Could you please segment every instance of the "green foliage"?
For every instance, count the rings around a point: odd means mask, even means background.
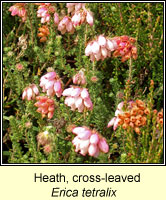
[[[149,97],[151,91],[149,90],[150,80],[154,80],[153,99],[153,109],[160,111],[163,107],[164,98],[163,92],[163,3],[87,3],[86,7],[90,9],[94,15],[94,24],[91,28],[88,24],[83,24],[76,28],[75,34],[65,33],[63,36],[51,20],[49,26],[49,37],[45,43],[39,42],[38,29],[41,25],[40,18],[37,17],[37,6],[32,3],[26,3],[27,15],[27,19],[24,23],[18,16],[13,17],[8,10],[12,3],[3,3],[3,158],[5,163],[159,163],[163,162],[162,157],[162,136],[161,134],[156,141],[154,137],[156,129],[156,123],[151,116],[149,126],[144,129],[141,136],[136,135],[130,131],[124,131],[120,126],[115,133],[111,128],[107,128],[108,123],[114,115],[117,106],[123,99],[125,91],[126,80],[130,79],[132,84],[130,84],[130,99],[141,99],[147,102],[152,101],[152,97]],[[34,106],[35,100],[30,101],[22,100],[22,93],[24,89],[32,83],[34,83],[39,86],[41,76],[44,75],[49,67],[55,70],[63,82],[65,90],[72,82],[72,78],[80,69],[84,69],[87,81],[86,88],[88,88],[93,105],[93,110],[82,113],[72,111],[64,103],[64,97],[59,98],[55,97],[56,106],[53,118],[50,120],[41,117]],[[110,57],[103,61],[91,62],[89,57],[85,56],[85,48],[88,42],[100,34],[111,37],[126,35],[136,38],[136,44],[138,51],[138,58],[132,62],[132,70],[130,75],[129,67],[131,67],[129,61],[122,63],[119,58]],[[87,126],[96,129],[102,136],[106,138],[110,149],[107,154],[102,154],[96,158],[88,156],[82,156],[75,152],[72,144],[73,134],[67,132],[67,127],[72,124],[79,126]],[[49,154],[44,153],[43,147],[38,145],[37,140],[38,133],[44,131],[46,126],[51,126],[52,150]],[[59,14],[63,12],[67,13],[66,3],[52,3]],[[24,38],[23,44],[19,45],[20,36]],[[18,69],[17,64],[21,64],[24,68]],[[92,77],[96,78],[95,82]],[[149,157],[154,154],[153,158]]]

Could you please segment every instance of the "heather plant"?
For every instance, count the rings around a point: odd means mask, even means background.
[[[15,3],[3,3],[3,135],[3,163],[10,163],[163,163],[163,122],[164,118],[163,109],[164,98],[163,93],[163,3],[156,3]]]

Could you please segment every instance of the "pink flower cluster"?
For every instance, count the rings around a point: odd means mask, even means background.
[[[9,12],[10,11],[12,16],[19,15],[17,16],[21,17],[23,22],[26,20],[27,16],[27,12],[25,8],[25,4],[27,3],[17,3],[15,4],[9,8]]]
[[[43,115],[41,116],[44,117],[47,115],[47,116],[50,120],[53,116],[54,110],[54,100],[46,96],[37,96],[35,95],[39,95],[39,91],[36,85],[35,84],[31,84],[29,87],[25,88],[22,95],[22,100],[27,99],[28,101],[32,99],[34,100],[36,98],[37,101],[34,105],[37,107],[38,107],[37,112],[39,112]],[[52,72],[48,72],[48,73],[41,77],[40,81],[40,85],[43,89],[43,92],[47,92],[47,95],[52,97],[53,96],[56,94],[58,98],[59,97],[62,95],[62,83],[60,79],[57,74],[53,71]]]
[[[86,22],[91,26],[93,26],[93,23],[94,21],[92,12],[87,10],[86,8],[85,10],[85,6],[83,9],[76,12],[75,13],[72,17],[72,18],[71,20],[74,26],[75,27],[80,25]]]
[[[90,56],[91,61],[96,61],[94,60],[100,61],[98,60],[103,60],[106,58],[111,56],[111,52],[114,51],[113,56],[115,57],[120,56],[122,57],[121,61],[124,62],[130,58],[131,56],[133,59],[137,59],[137,48],[134,46],[135,40],[134,38],[127,36],[120,36],[112,38],[106,38],[105,36],[101,35],[94,40],[89,42],[85,50],[85,54],[86,56]]]
[[[73,83],[79,85],[85,85],[86,83],[86,79],[84,73],[83,69],[82,71],[81,69],[77,74],[73,76]]]
[[[122,57],[121,61],[124,62],[130,58],[131,56],[135,61],[137,58],[137,49],[134,45],[134,43],[137,41],[133,38],[125,35],[124,36],[114,37],[113,40],[115,40],[118,46],[118,47],[115,51],[113,55],[115,57],[120,56]]]
[[[26,99],[29,101],[32,99],[34,100],[36,95],[40,94],[39,93],[39,91],[36,85],[35,84],[31,84],[30,86],[25,88],[22,94],[22,98],[23,100]]]
[[[94,40],[89,42],[85,50],[85,54],[86,56],[90,56],[91,61],[95,61],[95,60],[99,61],[100,60],[104,60],[106,58],[111,56],[111,52],[117,49],[118,46],[115,40],[106,38],[104,35],[100,35]]]
[[[41,23],[49,23],[50,21],[51,13],[54,13],[54,23],[57,24],[59,23],[59,17],[57,13],[55,11],[55,7],[50,4],[52,3],[36,3],[36,5],[39,5],[37,13],[37,17],[41,17]]]
[[[72,22],[70,17],[69,16],[65,16],[59,23],[58,26],[58,30],[61,31],[61,34],[65,34],[67,32],[71,32],[69,33],[73,34],[75,30]]]
[[[47,95],[50,96],[54,96],[56,94],[57,97],[60,97],[62,94],[62,84],[60,79],[57,74],[53,71],[54,72],[49,72],[43,76],[41,77],[40,82],[40,87],[44,88],[43,89],[43,92],[47,92]]]
[[[85,3],[67,3],[66,7],[68,8],[68,13],[72,13],[72,15],[79,10],[84,7],[85,7]]]
[[[120,115],[124,113],[123,108],[124,104],[123,100],[122,102],[118,104],[117,109],[115,112],[115,117],[112,118],[109,122],[107,126],[108,129],[109,127],[113,126],[113,127],[114,132],[117,128],[119,124],[118,124],[121,119],[117,116]],[[133,101],[130,101],[128,102],[129,106],[128,104],[128,109],[131,109],[132,107]]]
[[[87,127],[76,127],[72,129],[72,133],[76,134],[77,135],[73,140],[72,142],[75,147],[75,152],[79,152],[80,154],[84,156],[87,154],[89,154],[89,156],[96,157],[98,156],[100,152],[106,153],[109,151],[109,147],[107,143],[105,138],[101,136],[100,136],[98,132],[94,130],[91,130]]]
[[[55,105],[54,104],[54,100],[51,99],[45,96],[37,96],[36,98],[37,102],[34,104],[37,108],[38,106],[37,112],[41,113],[43,118],[47,115],[48,118],[51,119],[53,117]]]
[[[77,109],[78,109],[78,112],[83,112],[85,108],[89,110],[92,110],[93,109],[93,105],[91,100],[90,97],[90,96],[87,89],[85,88],[81,88],[77,86],[71,86],[71,87],[64,90],[62,94],[64,96],[66,96],[65,100],[65,104],[70,107],[71,107],[71,110],[74,111]]]
[[[85,22],[85,19],[89,25],[92,26],[93,24],[93,17],[92,13],[85,8],[85,3],[67,3],[68,13],[72,12],[72,18],[71,18],[68,16],[64,16],[62,20],[59,22],[58,26],[58,30],[61,31],[61,34],[65,34],[67,32],[71,33],[72,35],[75,31],[75,27],[78,25],[80,25]]]

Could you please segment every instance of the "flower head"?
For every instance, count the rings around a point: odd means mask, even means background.
[[[43,89],[43,92],[47,92],[47,95],[50,96],[54,96],[56,94],[57,97],[60,97],[62,93],[62,82],[59,77],[56,73],[57,72],[51,71],[53,72],[48,72],[48,73],[41,77],[40,82],[40,87],[44,88]]]
[[[49,120],[50,119],[53,117],[55,105],[54,104],[54,100],[51,99],[45,96],[37,96],[36,98],[37,102],[34,104],[37,108],[38,106],[37,112],[41,113],[43,118],[47,116]]]
[[[37,36],[40,37],[40,42],[45,42],[46,41],[49,34],[50,34],[49,31],[48,27],[45,25],[44,25],[37,30],[39,30],[39,34],[38,32]]]
[[[71,23],[71,18],[67,16],[66,16],[59,22],[58,26],[58,30],[62,33],[60,34],[65,34],[67,32],[71,33],[72,34],[73,34],[75,30],[72,21]]]
[[[73,76],[73,83],[78,85],[82,85],[86,84],[86,77],[85,79],[84,71],[82,70],[80,70],[77,74]]]
[[[27,3],[17,3],[15,4],[9,8],[9,12],[10,11],[12,16],[19,15],[17,16],[21,17],[23,22],[25,22],[25,21],[27,17],[27,12],[25,8],[25,4]]]
[[[26,99],[29,101],[32,99],[34,100],[36,95],[40,94],[39,93],[39,91],[36,85],[35,84],[31,84],[31,85],[27,87],[23,90],[22,97],[23,100]]]
[[[93,105],[91,100],[90,97],[88,90],[86,88],[82,88],[75,86],[71,86],[71,87],[64,90],[62,94],[64,96],[66,96],[65,103],[67,106],[71,107],[71,110],[76,111],[74,110],[78,109],[78,112],[83,112],[85,108],[89,110],[92,110],[93,109]]]
[[[111,56],[111,52],[115,50],[117,47],[117,46],[116,42],[108,38],[107,38],[103,35],[99,35],[96,39],[89,42],[85,49],[85,54],[86,56],[90,56],[91,61],[95,61],[95,60],[99,61],[100,60],[104,60],[106,58]]]
[[[72,13],[72,15],[76,12],[80,10],[81,8],[85,7],[85,3],[67,3],[66,7],[68,8],[68,13]]]
[[[116,41],[116,42],[118,46],[113,55],[115,57],[120,56],[122,57],[121,61],[124,62],[130,58],[131,57],[136,60],[137,58],[137,49],[134,45],[134,44],[136,40],[134,38],[124,35],[125,36],[114,37],[113,40]]]
[[[54,5],[53,7],[51,4],[52,3],[38,3],[35,5],[39,5],[37,13],[37,17],[41,17],[41,23],[48,23],[50,22],[51,14],[52,13],[56,12],[55,11]]]
[[[83,126],[84,127],[74,127],[72,131],[72,133],[76,135],[72,142],[75,147],[75,152],[79,152],[80,154],[84,156],[87,154],[89,154],[89,156],[96,157],[98,156],[100,152],[106,153],[109,151],[109,147],[107,143],[105,138],[100,135],[96,130],[92,130],[87,127]]]
[[[43,146],[49,144],[51,139],[50,135],[48,131],[42,131],[44,132],[40,132],[37,136],[37,140],[38,144]]]

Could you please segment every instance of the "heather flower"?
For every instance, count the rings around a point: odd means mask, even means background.
[[[87,154],[89,154],[89,156],[96,157],[98,156],[100,152],[106,153],[109,151],[109,147],[107,143],[105,138],[100,135],[96,130],[92,130],[87,127],[75,127],[72,129],[72,133],[76,135],[72,142],[75,147],[75,152],[79,152],[80,154],[84,156]]]
[[[85,3],[67,3],[66,7],[68,8],[68,13],[72,13],[72,15],[79,10],[84,7],[85,7]]]
[[[51,138],[49,133],[46,129],[46,131],[40,132],[37,136],[37,140],[38,144],[44,146],[49,144],[51,140]]]
[[[87,23],[91,26],[93,26],[94,20],[92,12],[90,10],[86,10],[86,19]]]
[[[163,108],[160,112],[156,113],[157,115],[157,128],[160,128],[158,127],[163,125]]]
[[[99,79],[95,76],[92,76],[91,79],[92,82],[96,83],[98,80]]]
[[[59,24],[59,17],[57,13],[55,11],[54,16],[54,24],[57,25]]]
[[[71,86],[71,87],[64,90],[62,94],[64,96],[66,96],[65,100],[65,104],[70,107],[72,111],[76,111],[74,110],[78,109],[78,112],[83,112],[85,108],[89,110],[92,110],[93,109],[93,105],[91,100],[90,97],[88,90],[86,88],[82,88],[75,86]]]
[[[122,102],[118,104],[117,109],[115,112],[115,117],[112,118],[109,122],[107,126],[108,128],[112,126],[113,126],[113,127],[114,132],[117,128],[119,124],[118,124],[120,120],[119,116],[118,115],[123,113],[122,107],[123,109],[124,102]]]
[[[86,79],[84,73],[83,69],[82,71],[81,69],[77,74],[73,76],[73,83],[79,85],[85,85],[86,83]]]
[[[137,134],[139,134],[141,133],[140,128],[146,125],[147,120],[146,116],[150,114],[150,110],[148,109],[143,101],[137,99],[136,101],[129,101],[128,103],[127,110],[125,111],[122,110],[124,102],[119,103],[117,109],[115,113],[115,117],[109,122],[107,127],[113,126],[113,128],[115,131],[117,127],[121,125],[123,129],[127,129],[129,127],[133,128]]]
[[[45,146],[44,144],[43,150],[46,155],[52,152],[52,148],[50,144],[46,144]]]
[[[47,95],[50,96],[54,96],[56,94],[57,97],[60,97],[62,93],[62,83],[58,75],[53,71],[52,72],[48,72],[48,73],[41,77],[40,82],[40,87],[44,88],[43,89],[43,92],[47,92]]]
[[[90,56],[91,61],[95,61],[95,60],[99,61],[100,60],[104,60],[106,58],[111,56],[111,52],[115,50],[118,47],[116,41],[114,41],[105,37],[104,35],[100,35],[94,40],[89,42],[85,49],[85,54],[86,56]]]
[[[52,13],[54,13],[55,14],[55,9],[51,4],[52,3],[40,3],[35,5],[39,5],[37,13],[37,17],[41,17],[41,23],[48,23],[50,22],[51,14]],[[54,21],[56,25],[57,23],[58,18],[57,20],[58,17],[58,14],[56,13],[56,21],[55,19],[55,15],[54,16]]]
[[[46,41],[49,34],[50,34],[49,31],[48,27],[44,25],[38,29],[39,31],[40,32],[36,35],[39,37],[41,37],[40,40],[40,42],[45,42]]]
[[[115,51],[113,55],[115,57],[120,56],[122,57],[121,61],[124,62],[130,58],[131,57],[136,60],[137,58],[137,49],[134,45],[134,44],[136,40],[134,38],[127,36],[123,35],[125,36],[121,36],[112,38],[117,43],[118,47]]]
[[[17,65],[16,63],[16,68],[18,71],[22,71],[24,67],[22,64],[18,63]]]
[[[30,128],[32,127],[32,122],[29,121],[25,123],[25,127],[29,129]]]
[[[30,86],[25,88],[22,94],[22,98],[23,100],[26,99],[29,101],[32,99],[34,100],[37,94],[38,96],[39,92],[39,91],[36,85],[35,84],[31,84]]]
[[[69,33],[73,34],[75,30],[73,25],[71,21],[71,18],[67,16],[66,16],[59,22],[58,26],[58,30],[62,33],[60,34],[65,34],[67,32],[71,32]]]
[[[86,22],[91,26],[93,25],[93,21],[94,21],[92,12],[87,10],[87,9],[84,8],[84,9],[78,11],[73,15],[71,20],[74,26],[75,27],[80,25]]]
[[[137,58],[137,48],[134,46],[135,40],[134,38],[127,36],[120,36],[112,38],[107,38],[102,35],[100,35],[94,40],[89,42],[85,50],[85,54],[86,56],[90,56],[91,61],[99,60],[103,60],[106,58],[111,56],[111,52],[115,51],[114,52],[113,55],[114,57],[121,56],[122,58],[122,60],[120,61],[124,62],[130,58],[131,57],[136,60]]]
[[[23,22],[25,22],[25,21],[27,17],[27,12],[25,8],[25,4],[27,3],[17,3],[15,4],[9,8],[9,12],[10,11],[12,16],[19,15],[17,16],[21,17]]]
[[[53,117],[55,105],[54,104],[54,100],[51,99],[45,96],[37,96],[36,98],[37,102],[34,104],[37,108],[38,106],[37,112],[41,113],[43,118],[47,116],[49,120],[50,119]]]

